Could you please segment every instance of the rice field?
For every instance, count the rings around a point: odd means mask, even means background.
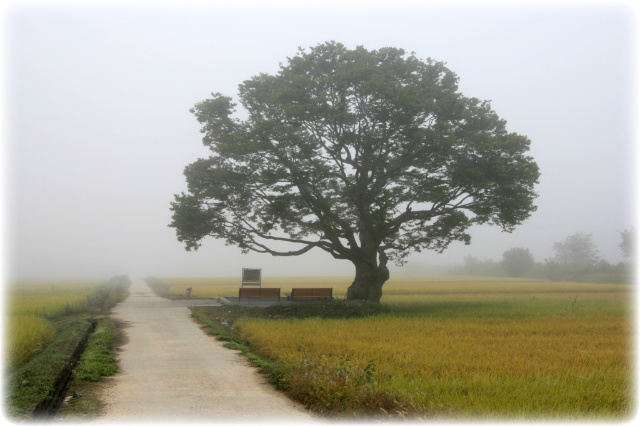
[[[41,351],[52,341],[54,334],[53,326],[46,320],[36,315],[30,314],[18,314],[8,316],[7,320],[6,329],[8,340],[6,349],[9,369],[13,369],[25,363],[35,354]]]
[[[44,316],[48,316],[53,315],[68,305],[71,306],[83,303],[91,293],[95,291],[100,284],[99,282],[86,282],[82,281],[74,282],[45,281],[35,282],[17,282],[9,285],[6,292],[6,307],[5,311],[9,314],[25,314],[27,313]]]
[[[36,354],[43,350],[54,337],[54,330],[47,318],[55,315],[68,307],[72,307],[84,303],[89,295],[96,290],[99,283],[87,282],[17,282],[9,285],[5,294],[5,305],[4,314],[6,337],[6,364],[11,369],[16,368],[24,364]]]
[[[240,275],[236,277],[196,278],[160,278],[162,282],[169,285],[169,290],[172,295],[180,296],[184,296],[188,287],[192,288],[191,298],[198,298],[237,297],[241,281]],[[262,277],[262,287],[268,287],[281,288],[281,294],[290,291],[292,287],[334,287],[334,297],[342,298],[346,295],[346,291],[353,278],[345,277]]]
[[[392,307],[391,312],[368,318],[350,319],[273,319],[243,318],[235,322],[234,329],[261,354],[289,371],[287,379],[300,393],[298,398],[312,402],[319,411],[328,410],[352,397],[361,401],[349,409],[355,410],[375,407],[429,418],[474,419],[626,419],[635,414],[634,389],[634,335],[633,306],[635,291],[633,285],[548,282],[544,281],[458,277],[395,277],[385,284],[382,302]],[[290,286],[332,286],[338,296],[345,295],[350,279],[334,277],[321,279],[283,278],[263,281],[263,286],[277,286],[287,291]],[[185,284],[211,296],[235,293],[240,283],[222,279],[178,280],[171,287]]]
[[[240,334],[263,354],[279,363],[292,366],[332,364],[336,373],[342,359],[349,358],[362,370],[370,361],[375,366],[378,385],[423,415],[490,416],[516,416],[545,415],[567,417],[593,414],[608,415],[630,414],[632,389],[631,346],[631,327],[620,317],[599,317],[597,322],[585,317],[562,318],[556,317],[528,319],[449,319],[399,318],[384,316],[373,319],[343,320],[326,320],[314,319],[272,322],[256,320],[243,320],[236,324]],[[319,388],[326,385],[318,380]]]
[[[582,298],[596,297],[604,292],[607,296],[627,298],[632,287],[627,284],[601,284],[566,282],[551,282],[544,280],[458,276],[440,276],[426,277],[394,276],[384,285],[381,303],[411,303],[442,299],[453,300],[494,300],[501,297],[512,299],[556,299],[565,295],[569,297],[578,295]],[[236,297],[242,280],[238,277],[194,278],[182,277],[160,278],[162,282],[168,284],[170,293],[177,296],[184,296],[188,287],[192,287],[191,297],[200,298]],[[346,297],[347,290],[354,277],[331,277],[262,277],[262,286],[280,288],[282,293],[294,287],[332,287],[335,298],[340,299]]]

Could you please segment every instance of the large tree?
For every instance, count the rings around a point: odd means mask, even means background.
[[[516,247],[508,250],[503,253],[502,266],[509,277],[519,277],[527,273],[534,267],[535,263],[533,256],[528,249]]]
[[[559,264],[570,265],[576,267],[586,267],[595,265],[600,259],[598,254],[598,250],[592,239],[592,234],[577,233],[567,237],[565,240],[553,244],[553,249],[555,252],[555,259]]]
[[[629,260],[633,261],[635,254],[635,228],[632,226],[630,229],[626,229],[622,231],[619,231],[621,239],[619,246],[622,252],[623,258],[628,261]]]
[[[245,252],[252,251],[281,256],[299,256],[314,248],[326,251],[335,258],[349,260],[355,265],[355,278],[348,290],[347,298],[379,301],[389,275],[388,260],[401,264],[410,251],[443,250],[453,241],[470,242],[469,226],[490,222],[509,232],[534,212],[535,187],[539,174],[537,165],[527,153],[530,143],[527,137],[506,131],[506,123],[492,110],[489,102],[462,96],[457,88],[458,77],[441,62],[420,59],[395,47],[369,51],[362,46],[351,50],[339,43],[329,42],[307,50],[301,49],[275,75],[261,74],[239,84],[239,101],[246,113],[246,120],[235,117],[237,103],[217,92],[190,110],[202,125],[203,142],[214,153],[210,158],[198,160],[185,168],[189,191],[176,196],[171,208],[178,240],[184,243],[187,250],[197,249],[205,237],[221,238]],[[290,251],[282,247],[283,242],[293,246]]]

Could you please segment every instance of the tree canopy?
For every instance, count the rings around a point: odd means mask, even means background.
[[[522,276],[531,270],[535,264],[534,258],[528,249],[516,247],[508,250],[503,253],[502,266],[509,277],[518,277]]]
[[[553,245],[555,253],[555,259],[558,263],[563,264],[584,267],[594,265],[599,261],[598,249],[592,239],[592,234],[577,233],[567,237],[566,239]]]
[[[635,229],[636,228],[632,227],[623,231],[619,231],[621,239],[619,246],[622,252],[623,258],[628,261],[630,260],[633,261],[635,256]]]
[[[216,92],[190,110],[202,126],[203,142],[213,153],[185,167],[189,193],[177,194],[172,205],[173,219],[170,225],[188,250],[197,249],[205,237],[220,238],[246,252],[252,251],[281,256],[301,255],[312,249],[322,249],[337,259],[349,260],[355,265],[356,275],[347,298],[379,301],[384,283],[389,277],[388,259],[400,264],[411,251],[431,250],[442,251],[453,241],[470,242],[469,226],[490,223],[510,232],[534,211],[535,188],[539,175],[537,165],[528,154],[529,138],[506,130],[506,122],[491,109],[490,102],[464,97],[458,90],[458,77],[441,62],[430,59],[423,61],[399,48],[368,50],[360,46],[352,50],[337,42],[327,42],[306,50],[301,48],[275,75],[261,74],[239,84],[239,102],[248,116],[244,120],[236,117],[236,103],[229,97]]]

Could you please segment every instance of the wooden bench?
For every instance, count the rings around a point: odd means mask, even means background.
[[[251,298],[277,298],[280,302],[280,288],[251,288],[241,287],[239,290],[239,300]]]
[[[288,299],[295,300],[332,300],[332,288],[293,288],[290,293],[285,293]]]

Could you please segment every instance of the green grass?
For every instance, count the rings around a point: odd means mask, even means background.
[[[74,375],[67,392],[68,400],[56,411],[56,418],[64,422],[83,422],[92,420],[99,414],[103,404],[100,397],[100,387],[96,387],[94,383],[102,380],[102,377],[111,376],[117,372],[117,361],[112,357],[113,348],[120,336],[118,332],[119,324],[111,318],[105,317],[98,322],[95,332],[90,337],[86,348],[74,371]]]
[[[108,313],[110,308],[125,297],[130,281],[125,277],[115,277],[99,286],[91,286],[92,292],[85,294],[80,302],[73,305],[56,305],[39,303],[34,306],[37,312],[31,315],[49,324],[53,330],[53,336],[19,363],[14,363],[12,368],[8,369],[5,399],[5,408],[9,417],[22,418],[28,415],[33,407],[51,397],[55,391],[55,383],[63,369],[69,368],[69,362],[72,354],[91,326],[91,319],[94,315]],[[39,283],[26,288],[18,289],[8,301],[8,312],[28,312],[28,303],[18,297],[20,292],[31,300],[39,300],[46,299],[46,295],[57,288],[65,291],[73,292],[72,288],[66,286],[62,289],[59,283]],[[43,294],[38,295],[37,289],[43,290]],[[50,307],[43,311],[42,306]],[[34,339],[40,339],[40,333]]]
[[[116,326],[114,321],[108,318],[103,318],[98,323],[94,332],[90,337],[86,347],[74,371],[75,376],[80,380],[94,382],[100,381],[102,377],[111,376],[117,372],[117,362],[112,356],[113,343],[117,336],[115,330]]]
[[[91,325],[89,313],[72,317],[56,319],[52,323],[55,330],[55,339],[37,356],[13,372],[10,377],[7,395],[7,407],[10,417],[20,417],[26,415],[31,406],[50,397],[55,392],[54,383],[61,370],[67,363],[80,338],[85,334]]]

